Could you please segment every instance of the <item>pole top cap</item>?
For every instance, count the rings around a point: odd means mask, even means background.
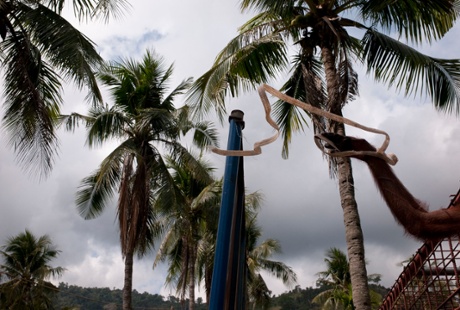
[[[230,115],[229,118],[229,123],[232,119],[233,120],[236,122],[241,123],[242,127],[243,130],[245,124],[243,120],[244,116],[244,112],[240,110],[233,110]]]

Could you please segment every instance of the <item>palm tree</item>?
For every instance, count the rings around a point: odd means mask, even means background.
[[[246,261],[248,269],[248,278],[247,280],[249,303],[252,304],[253,309],[259,308],[268,309],[271,292],[261,274],[261,270],[282,280],[285,285],[292,286],[296,283],[297,277],[293,269],[282,262],[271,260],[270,257],[274,254],[281,253],[281,246],[278,240],[268,238],[258,245],[258,241],[262,234],[262,229],[256,222],[257,213],[250,210],[246,213],[247,251],[247,257]],[[250,195],[245,201],[253,199]]]
[[[350,309],[355,309],[353,303],[352,290],[350,278],[349,264],[345,253],[337,248],[330,248],[326,253],[325,264],[326,262],[327,270],[317,273],[319,277],[317,281],[317,286],[329,288],[313,298],[312,302],[317,303],[322,305],[322,309],[326,310],[331,309],[341,309],[345,310]],[[371,301],[373,310],[374,309],[378,308],[382,297],[377,293],[371,290],[370,291]],[[369,275],[369,282],[379,283],[381,275],[377,274]]]
[[[8,239],[6,245],[2,246],[0,253],[3,259],[0,270],[0,309],[51,309],[51,295],[57,291],[56,287],[47,280],[52,277],[59,276],[63,273],[64,269],[60,267],[50,267],[50,262],[58,256],[59,252],[53,245],[50,239],[47,235],[42,236],[37,239],[30,231],[26,231]]]
[[[168,275],[166,279],[166,284],[175,284],[182,303],[184,303],[187,290],[189,301],[188,309],[193,310],[195,306],[195,284],[197,280],[196,273],[197,259],[199,248],[202,244],[207,231],[207,224],[215,221],[217,207],[220,201],[221,193],[221,181],[215,181],[211,174],[213,170],[205,161],[199,158],[200,169],[188,167],[182,163],[178,163],[168,157],[168,165],[171,170],[173,182],[165,184],[158,191],[156,206],[163,218],[164,225],[167,229],[155,260],[154,267],[161,261],[168,260],[169,264]]]
[[[364,64],[375,79],[403,91],[407,95],[414,93],[426,94],[431,97],[436,107],[449,112],[460,110],[460,61],[439,59],[422,54],[415,49],[385,34],[395,32],[416,44],[440,39],[453,25],[458,15],[458,4],[455,0],[429,1],[401,1],[379,0],[359,1],[325,0],[286,1],[274,0],[241,0],[242,10],[254,9],[260,12],[240,28],[240,34],[235,38],[219,53],[212,68],[195,82],[189,95],[199,116],[214,107],[221,119],[225,112],[224,99],[229,92],[234,97],[242,90],[252,89],[276,76],[287,68],[291,67],[291,74],[281,89],[289,95],[332,113],[342,116],[342,108],[358,94],[357,74],[354,70],[352,60],[356,59]],[[370,309],[370,301],[365,264],[363,236],[354,191],[354,183],[351,164],[347,157],[330,161],[331,174],[337,177],[344,219],[354,304],[359,309]],[[288,157],[288,146],[294,131],[302,129],[305,121],[304,115],[297,108],[279,101],[273,110],[284,135],[283,156]],[[327,131],[345,135],[345,126],[311,114],[313,126],[316,132]],[[349,28],[356,28],[365,35],[360,39],[350,35]],[[288,56],[288,47],[292,42],[296,53],[291,62]],[[347,16],[358,16],[359,20],[352,20]]]
[[[102,100],[93,71],[102,63],[102,59],[95,49],[95,44],[60,15],[66,0],[45,1],[3,0],[0,3],[0,65],[3,70],[4,86],[4,125],[10,136],[10,143],[16,153],[19,163],[30,172],[36,172],[46,175],[52,167],[58,143],[55,131],[55,127],[62,102],[62,82],[71,80],[80,88],[84,86],[89,88],[88,98],[95,103]],[[126,0],[97,0],[79,1],[73,0],[74,13],[80,18],[107,17],[112,13],[116,14],[122,8],[127,5]]]
[[[323,309],[354,309],[353,303],[349,266],[346,255],[339,248],[330,248],[326,253],[326,257],[324,260],[327,266],[326,270],[318,273],[317,286],[322,286],[329,287],[329,289],[317,295],[311,302],[322,304]]]
[[[262,196],[259,192],[256,192],[245,195],[246,250],[246,260],[247,278],[246,276],[247,301],[253,308],[260,307],[265,308],[268,304],[271,293],[261,273],[261,270],[281,280],[285,285],[290,286],[297,282],[297,277],[293,269],[282,262],[271,260],[270,257],[274,254],[281,252],[281,246],[277,240],[273,239],[267,239],[261,243],[258,242],[262,234],[262,229],[257,223],[257,212],[260,207],[262,200]],[[207,231],[199,248],[198,263],[198,280],[200,283],[204,282],[207,301],[209,301],[212,278],[217,231],[218,214],[214,217],[210,217],[216,223],[207,223]]]
[[[96,218],[110,203],[110,198],[118,191],[117,213],[119,224],[121,248],[125,264],[125,278],[123,292],[123,309],[131,309],[132,273],[134,252],[141,257],[152,247],[154,238],[159,232],[160,227],[155,224],[155,213],[152,208],[154,191],[158,185],[173,181],[170,176],[167,165],[162,156],[162,152],[167,152],[173,161],[186,164],[192,167],[198,167],[196,160],[179,141],[181,134],[195,128],[194,142],[201,146],[215,143],[215,133],[209,128],[207,123],[194,124],[188,121],[188,110],[186,106],[176,110],[173,104],[175,98],[183,93],[191,83],[190,79],[185,80],[167,95],[168,83],[173,71],[173,66],[165,67],[163,59],[148,50],[142,61],[138,62],[130,59],[109,63],[99,74],[102,83],[108,86],[114,101],[113,105],[94,106],[87,117],[76,113],[62,117],[62,122],[66,123],[67,129],[72,131],[82,120],[86,125],[88,132],[87,142],[90,148],[116,138],[121,142],[102,162],[98,169],[89,176],[83,179],[77,195],[76,202],[81,215],[86,219]]]
[[[199,170],[209,174],[198,174],[197,170],[177,163],[169,158],[172,175],[175,182],[160,188],[157,193],[156,206],[161,212],[165,220],[167,229],[155,260],[154,267],[161,261],[168,261],[169,266],[166,284],[175,284],[183,303],[188,288],[189,309],[194,309],[195,283],[204,283],[208,302],[211,287],[218,219],[222,190],[222,182],[213,179],[211,173],[213,169],[204,161],[200,161],[203,168]],[[296,276],[292,269],[281,262],[273,261],[269,259],[274,253],[280,252],[281,248],[277,240],[267,239],[262,244],[257,244],[262,232],[256,222],[257,210],[260,206],[262,196],[256,192],[245,196],[247,226],[246,227],[248,241],[246,250],[247,254],[246,262],[248,270],[248,295],[254,307],[265,305],[269,299],[270,292],[259,271],[264,270],[281,279],[285,284],[290,285],[296,281]]]

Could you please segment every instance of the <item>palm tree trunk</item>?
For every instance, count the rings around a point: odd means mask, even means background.
[[[32,284],[34,280],[32,278],[28,278],[31,279],[27,282],[26,289],[26,293],[27,291],[25,298],[25,305],[27,305],[27,308],[31,310],[35,309],[34,308],[33,304],[32,289]]]
[[[189,272],[189,310],[194,310],[195,308],[195,273],[196,253],[196,242],[192,242],[190,246],[190,251]]]
[[[210,297],[211,286],[212,278],[212,274],[213,270],[212,266],[213,266],[212,260],[210,263],[206,264],[205,269],[205,281],[206,299],[206,303],[209,307]],[[208,257],[207,259],[209,260]]]
[[[347,250],[352,288],[353,303],[356,309],[360,310],[362,309],[371,310],[371,305],[368,284],[368,280],[365,259],[364,238],[360,223],[360,219],[357,204],[355,199],[354,186],[351,163],[349,158],[341,158],[337,163],[339,188],[345,228],[345,235],[347,246]]]
[[[354,182],[350,158],[337,158],[336,163],[337,173],[341,203],[345,228],[345,234],[347,246],[347,250],[352,287],[353,303],[356,310],[370,310],[371,306],[366,267],[365,262],[364,238],[360,223],[360,219],[354,191]],[[327,105],[330,112],[342,116],[342,104],[339,100],[338,89],[338,78],[335,65],[335,61],[332,50],[327,46],[321,48],[322,58],[324,64],[325,70],[328,99]],[[334,123],[329,126],[330,131],[338,134],[345,135],[345,129],[343,123]]]
[[[125,260],[125,274],[124,278],[123,297],[123,310],[132,310],[132,286],[133,264],[133,255],[134,257],[133,251],[128,251],[130,252],[126,253]]]

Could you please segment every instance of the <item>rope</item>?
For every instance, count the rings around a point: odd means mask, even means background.
[[[279,128],[275,121],[270,117],[271,109],[270,103],[266,94],[267,92],[283,101],[291,104],[309,112],[332,120],[370,132],[384,135],[385,139],[380,148],[378,148],[376,152],[366,151],[356,151],[334,152],[325,149],[323,145],[318,138],[315,138],[315,143],[321,151],[330,156],[337,157],[346,157],[360,155],[368,155],[378,157],[384,160],[389,164],[394,165],[397,163],[398,159],[395,154],[387,154],[385,153],[390,141],[389,135],[384,131],[362,125],[349,119],[336,115],[315,107],[309,104],[300,101],[287,95],[282,93],[268,85],[264,84],[258,88],[258,92],[264,107],[266,120],[276,131],[275,135],[269,138],[259,141],[254,144],[253,150],[234,151],[232,150],[224,150],[213,147],[211,150],[217,154],[227,156],[252,156],[261,154],[261,147],[275,141],[279,135]]]
[[[268,124],[276,130],[276,133],[271,137],[260,141],[255,143],[252,150],[222,150],[212,146],[211,151],[217,154],[225,156],[253,156],[261,154],[261,147],[268,144],[272,143],[278,138],[279,134],[279,128],[275,121],[270,117],[271,110],[271,106],[267,96],[263,88],[263,87],[267,85],[262,85],[258,90],[259,95],[263,104],[265,112],[265,118]]]

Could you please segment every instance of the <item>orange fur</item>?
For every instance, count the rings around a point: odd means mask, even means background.
[[[351,156],[367,163],[377,186],[385,201],[395,218],[405,229],[410,235],[423,240],[434,240],[460,234],[460,199],[455,200],[451,207],[429,212],[426,206],[415,198],[411,194],[397,177],[391,168],[384,160],[377,157],[366,155]],[[326,133],[316,136],[327,141],[326,147],[330,148],[334,151],[375,151],[375,148],[365,140]]]

